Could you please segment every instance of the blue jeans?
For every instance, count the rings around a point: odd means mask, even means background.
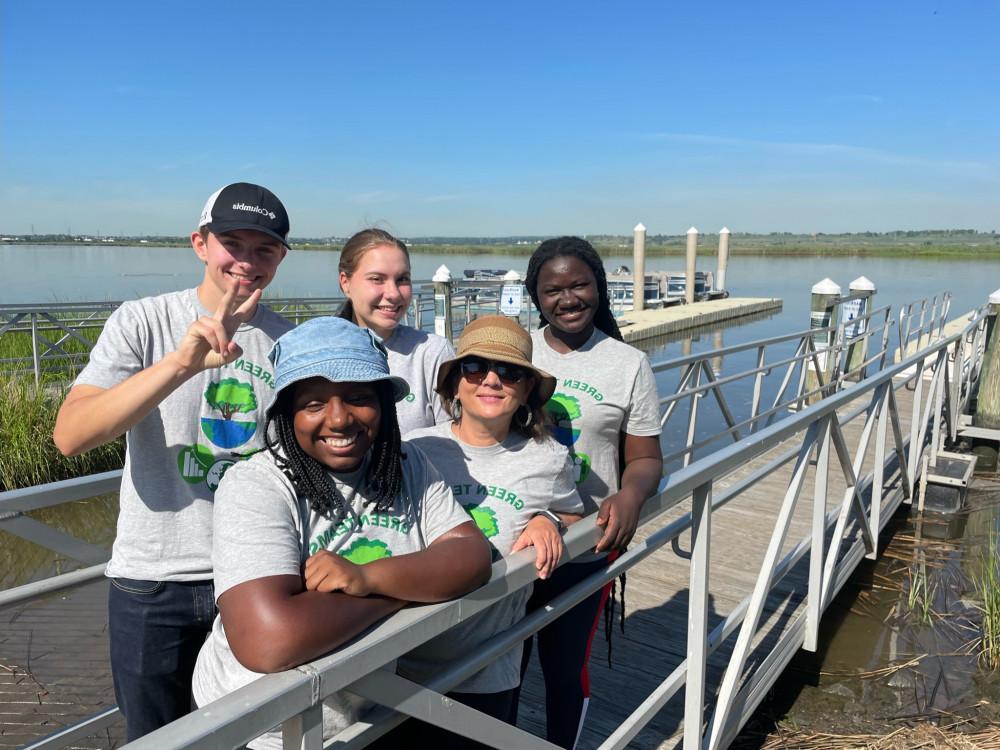
[[[170,582],[112,578],[109,596],[110,655],[116,699],[127,723],[127,741],[132,741],[190,712],[192,708],[191,683],[197,655],[211,629],[215,614],[214,587],[212,581]]]

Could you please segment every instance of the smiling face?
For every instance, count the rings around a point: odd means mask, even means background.
[[[508,429],[515,412],[526,403],[535,383],[534,377],[527,373],[518,383],[510,384],[502,382],[495,369],[491,367],[485,374],[462,374],[462,368],[457,368],[458,378],[455,393],[462,406],[462,422],[468,419],[490,427],[502,426]]]
[[[381,417],[381,406],[376,385],[372,383],[334,383],[320,377],[312,377],[295,384],[292,400],[293,424],[296,441],[305,453],[333,472],[341,473],[353,471],[359,467],[366,453],[371,449],[378,434]]]
[[[358,261],[353,272],[349,275],[344,271],[340,271],[340,284],[343,291],[350,299],[353,307],[355,321],[359,326],[369,328],[385,340],[389,337],[404,317],[412,298],[412,290],[409,261],[405,253],[396,246],[388,245],[378,245],[364,252]]]
[[[266,234],[253,230],[236,230],[219,235],[209,232],[205,238],[198,232],[191,234],[191,241],[197,255],[206,265],[203,281],[199,288],[199,296],[203,304],[213,311],[225,293],[234,283],[238,284],[238,298],[244,299],[257,289],[263,289],[271,282],[281,261],[285,257],[287,250],[279,241]]]
[[[542,266],[538,274],[537,291],[541,313],[552,327],[565,334],[587,338],[593,333],[595,316],[600,302],[596,279],[592,270],[584,261],[574,256],[555,256]]]

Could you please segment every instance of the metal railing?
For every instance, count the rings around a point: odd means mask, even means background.
[[[281,723],[286,747],[321,748],[321,702],[335,691],[346,689],[400,713],[393,720],[384,712],[337,735],[330,747],[358,748],[383,733],[405,714],[497,747],[548,748],[547,742],[447,699],[442,693],[612,578],[691,532],[691,553],[678,556],[689,560],[687,657],[601,745],[602,750],[624,747],[664,705],[684,687],[684,748],[725,747],[798,648],[816,649],[820,616],[862,558],[875,556],[878,533],[899,504],[912,496],[917,460],[931,428],[945,411],[961,409],[952,386],[977,365],[952,356],[986,319],[981,312],[960,332],[938,340],[920,352],[673,473],[643,509],[644,525],[691,496],[693,510],[638,542],[606,569],[563,594],[550,609],[536,612],[487,644],[482,651],[453,664],[426,687],[394,675],[392,660],[532,580],[531,555],[521,553],[496,564],[490,584],[462,600],[405,610],[347,647],[303,667],[263,678],[130,745],[136,749],[235,747]],[[759,481],[778,474],[787,485],[752,593],[709,633],[708,582],[713,560],[710,538],[713,515]],[[765,659],[752,665],[747,659],[758,638],[767,600],[800,563],[809,569],[801,603]],[[783,555],[790,522],[812,472],[811,531]],[[908,431],[895,393],[926,372],[932,373],[929,388],[915,390]],[[565,539],[571,555],[580,554],[593,543],[593,517],[572,526]],[[735,636],[732,655],[719,685],[708,682],[708,657]],[[830,466],[837,467],[846,487],[837,502],[827,502]],[[845,425],[861,418],[860,438],[852,449],[845,436]],[[872,451],[875,455],[873,473],[861,477],[861,468]],[[746,472],[745,467],[759,459],[764,465]]]
[[[636,544],[612,565],[565,593],[549,609],[534,613],[470,657],[454,664],[425,687],[409,683],[385,668],[395,658],[535,579],[531,553],[523,553],[496,563],[491,583],[462,600],[404,610],[349,647],[289,672],[268,676],[136,743],[135,747],[235,747],[282,722],[289,746],[315,747],[322,698],[343,687],[401,712],[501,747],[549,747],[540,739],[448,701],[441,694],[621,573],[669,543],[678,551],[680,534],[692,531],[691,575],[688,657],[601,747],[623,747],[685,683],[685,748],[700,746],[702,710],[706,700],[706,659],[740,627],[732,661],[721,686],[704,739],[708,747],[724,747],[799,645],[814,648],[819,616],[862,556],[874,554],[873,540],[900,502],[911,496],[923,446],[940,442],[943,429],[952,440],[981,366],[986,314],[978,309],[958,333],[938,338],[899,364],[886,366],[891,317],[885,308],[869,312],[864,333],[849,336],[834,331],[836,344],[823,351],[812,346],[814,329],[656,364],[656,373],[678,372],[679,387],[663,400],[665,425],[681,403],[713,395],[726,426],[710,438],[696,436],[686,451],[666,456],[684,461],[643,509],[644,524],[691,495],[692,511]],[[792,464],[786,493],[754,592],[710,633],[705,633],[711,514],[746,490]],[[747,676],[742,665],[754,638],[764,601],[777,583],[808,553],[810,569],[806,616],[791,627],[766,661]],[[29,511],[114,490],[121,472],[110,473],[0,494],[0,528]],[[816,464],[813,534],[779,559],[790,516],[796,506],[814,453]],[[0,593],[0,605],[102,575],[103,563]],[[346,731],[335,747],[360,747],[398,722],[402,717],[387,710]],[[62,747],[117,720],[114,712],[105,712],[29,747]],[[825,475],[834,453],[848,488],[840,504],[827,513]],[[571,556],[583,553],[593,543],[594,519],[584,519],[569,530],[565,540]],[[751,378],[754,384],[748,411],[738,413],[723,389]],[[863,414],[865,419],[857,450],[850,454],[842,426]],[[913,389],[913,403],[907,431],[895,394],[902,387]],[[723,361],[751,357],[751,366],[733,374],[722,374]],[[728,435],[732,442],[695,461],[693,453]],[[887,467],[900,480],[895,494],[883,497]],[[869,449],[874,449],[874,472],[866,477],[857,476]],[[736,471],[762,456],[767,460],[761,469],[734,477]],[[50,536],[51,548],[74,557],[65,541]],[[780,372],[781,384],[767,392],[765,376]],[[853,360],[847,353],[861,345],[864,356]],[[713,488],[723,480],[730,485],[713,496]],[[810,371],[818,378],[811,388],[806,385]],[[812,396],[825,398],[808,406]]]
[[[678,459],[684,467],[701,451],[726,439],[736,442],[813,401],[837,391],[853,380],[863,379],[870,370],[880,371],[888,360],[890,332],[894,324],[887,306],[833,327],[808,330],[727,347],[658,363],[652,367],[661,385],[664,377],[676,379],[671,393],[660,398],[662,427],[667,435],[669,423],[686,417],[686,425],[672,433],[684,435],[684,441],[663,456],[668,468]],[[752,382],[752,395],[749,402],[734,397],[731,393],[745,387]],[[709,430],[699,428],[705,423],[704,412],[707,405],[715,405]],[[827,347],[816,347],[815,340],[829,336],[836,343]],[[767,378],[774,374],[782,375],[779,383],[769,391]],[[727,371],[727,363],[736,361],[736,371]]]
[[[48,372],[70,376],[85,365],[91,349],[109,316],[121,305],[121,301],[98,302],[0,305],[0,371],[19,375],[32,374],[37,385]],[[479,315],[496,314],[500,309],[500,289],[511,281],[458,279],[451,281],[452,295],[451,315],[455,340],[467,323]],[[264,302],[273,310],[297,324],[313,317],[336,314],[346,299],[341,295],[326,297],[295,297],[265,298]],[[405,322],[419,329],[431,329],[435,313],[433,286],[431,281],[413,281],[414,292]],[[522,285],[522,298],[526,303],[518,319],[529,328],[538,315]]]

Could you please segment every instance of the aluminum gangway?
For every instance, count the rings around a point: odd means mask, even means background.
[[[132,744],[136,748],[236,748],[275,725],[283,726],[286,747],[321,748],[319,717],[323,697],[346,688],[383,706],[327,745],[340,748],[362,747],[409,714],[497,747],[552,747],[523,728],[537,729],[537,711],[526,711],[521,728],[508,726],[443,697],[449,688],[626,570],[635,616],[629,626],[644,639],[618,638],[616,668],[595,677],[595,693],[605,679],[612,689],[583,740],[584,745],[618,749],[635,740],[643,745],[725,748],[799,647],[816,650],[821,615],[861,560],[877,556],[879,534],[899,505],[912,499],[922,458],[956,436],[958,421],[974,391],[984,351],[988,310],[984,307],[945,326],[944,305],[936,318],[895,321],[887,309],[873,310],[849,337],[843,327],[807,331],[656,363],[665,430],[678,436],[666,456],[670,472],[643,511],[642,528],[628,551],[608,567],[421,687],[392,672],[393,659],[535,579],[530,551],[496,563],[490,583],[461,600],[405,609],[342,649],[302,667],[266,677]],[[0,518],[91,494],[95,485],[108,490],[116,480],[113,471],[106,476],[0,495]],[[101,564],[0,594],[0,604],[10,605],[83,578],[101,576]],[[118,720],[112,708],[27,747],[64,747]],[[595,527],[591,517],[572,526],[565,537],[570,556],[584,553],[593,543]],[[647,668],[654,651],[665,667],[653,678]],[[922,339],[916,352],[907,346],[918,328]],[[815,346],[828,333],[833,345]]]

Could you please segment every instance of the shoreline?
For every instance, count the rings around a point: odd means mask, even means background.
[[[738,239],[733,241],[728,253],[732,256],[835,257],[908,257],[952,259],[967,259],[1000,258],[1000,243],[959,243],[939,244],[917,243],[860,243],[772,244],[755,239],[745,240],[743,246]],[[537,245],[491,244],[436,244],[415,243],[407,245],[411,254],[468,255],[529,257]],[[37,246],[128,248],[144,247],[190,249],[190,244],[164,241],[159,242],[147,241],[140,245],[124,241],[120,243],[87,243],[76,241],[39,241],[22,240],[2,244],[6,247]],[[684,244],[672,242],[668,244],[646,243],[646,257],[686,257]],[[603,257],[632,257],[632,247],[595,241],[594,246]],[[342,244],[324,244],[292,241],[291,248],[296,251],[339,252]],[[716,256],[717,244],[698,245],[698,255]]]

